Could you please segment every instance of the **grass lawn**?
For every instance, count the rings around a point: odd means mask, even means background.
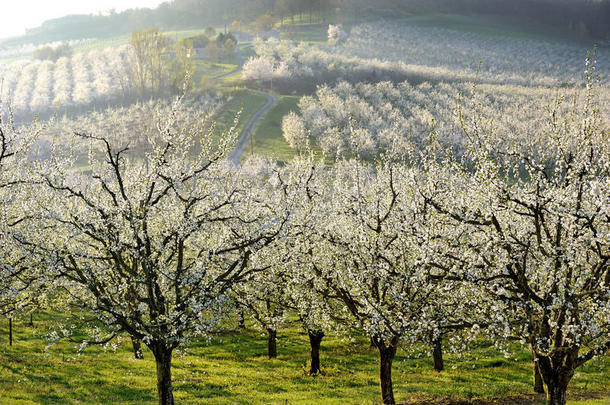
[[[125,34],[119,36],[99,39],[74,46],[73,49],[74,53],[85,52],[89,52],[95,50],[102,50],[106,48],[115,47],[115,48],[129,43],[130,36],[129,34]]]
[[[225,104],[218,115],[215,118],[217,131],[227,130],[233,123],[237,114],[241,109],[241,113],[237,129],[239,134],[253,115],[266,104],[266,100],[264,96],[259,95],[252,91],[244,89],[239,89],[235,90],[226,90],[225,95],[230,98]]]
[[[253,153],[263,156],[272,158],[281,162],[286,162],[292,159],[296,154],[295,150],[286,142],[283,136],[281,126],[283,117],[291,111],[299,113],[298,102],[302,96],[279,96],[279,103],[263,117],[256,128],[253,138]],[[318,145],[312,144],[312,149],[315,154],[319,156],[322,152]],[[327,157],[324,162],[329,166],[335,163],[331,157]],[[243,158],[248,156],[250,149],[249,147],[244,154]]]
[[[283,137],[281,128],[282,118],[291,111],[299,112],[297,105],[300,97],[290,96],[280,96],[278,104],[265,115],[259,123],[253,135],[253,145],[254,153],[273,158],[280,161],[289,161],[295,154],[294,149],[290,147]]]
[[[232,74],[223,77],[213,82],[218,86],[226,88],[239,87],[243,87],[242,75],[241,70]]]
[[[238,61],[234,58],[220,61],[216,63],[208,60],[198,59],[194,60],[194,68],[195,68],[192,80],[195,85],[200,85],[204,82],[208,82],[212,79],[219,76],[230,72],[236,69],[238,65]]]
[[[285,40],[300,41],[304,42],[325,44],[328,40],[328,36],[327,25],[322,26],[320,25],[310,25],[286,24],[286,27],[280,27],[280,39]]]
[[[377,356],[374,350],[369,349],[366,339],[358,338],[349,340],[331,336],[324,339],[321,352],[322,364],[326,375],[314,378],[307,375],[308,338],[294,325],[278,333],[278,359],[266,359],[266,336],[253,328],[243,332],[227,331],[209,340],[198,340],[174,355],[173,376],[176,403],[185,404],[378,404]],[[144,350],[145,360],[134,360],[127,338],[113,351],[95,347],[88,348],[83,355],[77,357],[74,343],[64,342],[45,350],[46,341],[42,338],[59,319],[56,315],[36,313],[34,327],[28,327],[26,319],[14,321],[15,342],[11,348],[7,343],[7,323],[4,319],[0,331],[0,404],[41,404],[114,403],[129,404],[155,403],[156,398],[155,365],[150,351]],[[530,396],[530,368],[529,353],[523,350],[507,359],[488,344],[482,344],[463,356],[447,355],[445,359],[447,371],[438,374],[432,370],[430,359],[400,350],[394,362],[393,377],[395,394],[398,402],[439,404],[478,398],[497,398],[514,395],[518,398],[533,398],[528,402],[514,402],[540,404],[542,399]],[[571,405],[600,405],[610,403],[610,358],[594,360],[578,372],[571,385],[570,397],[579,399]]]
[[[257,55],[256,51],[255,51],[253,46],[244,46],[241,51],[242,58],[245,62],[246,61],[251,57],[256,57]]]

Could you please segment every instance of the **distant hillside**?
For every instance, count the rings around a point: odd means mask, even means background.
[[[35,43],[41,43],[59,41],[73,39],[78,39],[104,37],[111,33],[120,32],[124,32],[130,20],[131,12],[126,12],[110,16],[88,15],[71,15],[46,21],[39,27],[27,30],[26,34],[23,38],[26,42]]]
[[[153,26],[164,30],[196,28],[212,25],[230,24],[234,21],[251,22],[263,14],[269,14],[277,20],[291,18],[296,15],[305,16],[304,21],[331,22],[338,18],[356,21],[376,17],[389,18],[415,14],[442,13],[496,15],[506,17],[526,18],[530,21],[553,26],[574,33],[583,38],[610,39],[610,0],[397,0],[187,0],[175,0],[161,4],[155,9],[133,9],[108,15],[73,15],[47,21],[37,28],[29,30],[26,35],[4,41],[0,46],[5,47],[30,43],[37,44],[49,42],[114,36],[127,33],[133,30]]]

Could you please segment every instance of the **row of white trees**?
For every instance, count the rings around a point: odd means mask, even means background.
[[[108,48],[102,51],[95,50],[88,53],[78,53],[70,58],[62,57],[56,62],[46,61],[16,62],[0,70],[0,78],[2,82],[0,95],[4,101],[12,96],[15,112],[27,112],[42,113],[51,111],[59,106],[64,108],[73,106],[88,105],[96,101],[109,101],[125,95],[128,89],[129,73],[128,55],[130,51],[128,45],[117,48]]]
[[[46,160],[27,160],[25,150],[37,128],[16,129],[8,120],[1,123],[2,210],[2,278],[4,306],[25,302],[32,288],[53,293],[48,296],[95,316],[88,329],[89,341],[104,342],[124,333],[148,346],[156,358],[159,404],[173,404],[171,365],[173,350],[214,329],[236,302],[268,331],[270,354],[274,350],[277,329],[287,311],[298,314],[311,340],[313,373],[319,371],[319,347],[325,332],[348,333],[355,330],[368,336],[379,352],[381,393],[384,404],[395,404],[391,379],[392,361],[399,346],[423,342],[434,346],[438,360],[442,337],[459,330],[454,339],[473,337],[482,332],[497,343],[517,339],[532,348],[538,371],[546,387],[548,405],[565,405],[567,387],[578,366],[610,350],[610,137],[600,117],[593,87],[567,110],[560,99],[548,109],[547,122],[536,136],[505,139],[474,110],[458,110],[455,123],[466,137],[464,152],[459,158],[432,132],[425,147],[396,151],[378,163],[340,159],[331,169],[309,157],[300,157],[284,167],[256,160],[237,171],[225,159],[237,136],[232,128],[218,139],[201,120],[180,121],[182,106],[178,101],[168,114],[152,114],[146,154],[131,154],[129,145],[85,128],[74,133],[89,146],[87,171],[77,170],[77,150],[52,149]]]
[[[27,160],[28,152],[44,128],[39,123],[35,123],[25,128],[17,126],[4,105],[0,105],[0,280],[0,313],[11,318],[13,314],[23,310],[32,305],[36,300],[36,293],[39,286],[31,276],[31,266],[38,264],[35,259],[30,257],[22,245],[13,243],[24,228],[24,220],[31,212],[29,202],[35,197],[30,193],[34,190],[25,186],[24,181],[28,178],[27,169]]]
[[[479,112],[483,104],[475,95],[467,111],[459,104],[455,124],[465,137],[464,150],[460,158],[441,141],[434,130],[427,139],[427,146],[389,153],[379,164],[366,164],[359,160],[339,161],[332,170],[306,162],[289,170],[307,174],[299,208],[289,227],[285,247],[270,261],[276,272],[259,276],[264,280],[242,286],[253,290],[248,296],[261,305],[246,304],[274,338],[273,322],[281,321],[282,309],[296,308],[313,343],[324,331],[351,328],[371,337],[372,344],[379,349],[382,402],[394,403],[391,380],[391,364],[398,345],[422,341],[433,346],[437,368],[442,369],[441,338],[458,330],[462,339],[483,332],[497,342],[519,341],[532,347],[536,374],[547,388],[547,404],[566,404],[566,389],[578,366],[610,350],[610,139],[591,85],[591,69],[588,65],[588,91],[566,101],[561,97],[547,107],[546,121],[524,136],[508,137]],[[295,133],[303,134],[303,128],[295,124]],[[298,118],[290,114],[284,123]],[[401,163],[401,154],[409,163]]]
[[[73,116],[63,115],[54,117],[45,124],[45,130],[37,138],[31,154],[37,158],[45,158],[56,149],[76,151],[74,157],[79,165],[85,165],[89,151],[88,141],[82,138],[75,138],[68,135],[84,128],[91,134],[105,137],[116,146],[121,147],[129,145],[131,152],[138,156],[143,156],[150,151],[149,137],[158,132],[155,121],[151,120],[151,116],[160,115],[168,115],[172,113],[172,102],[164,100],[158,101],[149,100],[145,102],[137,102],[129,105],[104,108]],[[205,93],[183,102],[180,111],[175,111],[175,119],[178,125],[188,125],[194,122],[201,126],[207,125],[211,127],[214,123],[214,118],[219,112],[227,100],[221,93]]]
[[[465,73],[471,77],[478,73],[481,80],[498,83],[543,86],[557,86],[567,81],[572,84],[584,84],[582,72],[582,56],[595,44],[578,44],[565,41],[550,41],[542,39],[524,38],[500,34],[494,35],[397,22],[384,21],[363,24],[353,28],[347,41],[342,44],[335,51],[346,55],[426,66],[430,68],[443,67],[453,72]],[[598,55],[599,68],[602,69],[603,83],[608,84],[609,77],[610,53],[607,48],[600,48]]]
[[[59,41],[51,42],[43,44],[38,44],[30,43],[21,45],[13,46],[8,46],[4,45],[0,47],[0,59],[8,58],[21,57],[29,56],[42,47],[48,47],[55,48],[61,45],[68,45],[72,47],[80,45],[84,45],[95,41],[94,39],[80,39],[82,40]]]
[[[376,25],[357,27],[347,41],[336,46],[273,40],[255,40],[254,47],[259,57],[251,59],[257,62],[244,66],[243,77],[247,80],[261,78],[253,72],[265,72],[267,78],[272,77],[279,82],[312,81],[322,83],[339,78],[353,82],[387,80],[420,82],[424,81],[467,82],[477,76],[480,83],[516,86],[557,87],[568,81],[571,85],[584,85],[580,60],[587,50],[576,46],[550,44],[543,41],[521,41],[505,39],[490,46],[484,46],[457,33],[441,31],[443,35],[453,38],[450,45],[432,30],[396,24],[385,28]],[[609,56],[605,48],[600,48],[597,54],[601,66],[607,66]],[[608,71],[604,70],[600,72],[603,84],[607,84]],[[415,30],[417,35],[410,37],[403,30]]]
[[[481,121],[494,121],[494,131],[503,142],[513,138],[526,138],[534,136],[545,125],[547,113],[545,107],[552,103],[557,91],[543,88],[491,85],[477,85],[475,98],[466,97],[476,86],[472,83],[448,83],[411,85],[408,81],[397,84],[389,82],[351,84],[347,82],[340,82],[333,86],[324,85],[319,87],[313,95],[302,97],[299,103],[299,113],[291,113],[284,117],[282,127],[284,137],[291,146],[299,152],[311,144],[318,145],[326,155],[333,157],[355,154],[369,159],[381,153],[405,153],[416,144],[420,146],[427,141],[431,126],[442,142],[461,154],[466,146],[463,132],[455,119],[455,112],[458,107],[469,109],[477,108]],[[600,114],[610,117],[610,91],[606,88],[597,88],[600,101]]]

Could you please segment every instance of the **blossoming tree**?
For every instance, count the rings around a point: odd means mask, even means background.
[[[347,328],[354,328],[371,337],[371,342],[379,351],[381,397],[384,404],[395,404],[391,377],[392,363],[401,340],[407,342],[421,340],[429,331],[427,326],[431,317],[431,304],[439,300],[436,280],[430,277],[427,267],[419,265],[417,240],[412,229],[420,226],[422,218],[418,207],[422,200],[417,198],[410,184],[418,170],[392,163],[380,164],[376,166],[355,160],[339,163],[326,192],[319,197],[315,203],[319,210],[317,217],[321,219],[317,224],[318,242],[310,247],[312,266],[319,283],[333,293],[330,297],[342,303],[341,310],[332,315]]]
[[[601,120],[595,98],[592,69],[588,66],[586,91],[568,108],[561,97],[548,108],[549,121],[543,133],[533,133],[527,137],[499,138],[494,133],[493,128],[475,117],[470,119],[460,111],[460,121],[469,139],[468,153],[462,161],[448,158],[440,165],[429,166],[429,176],[444,185],[433,193],[425,192],[427,201],[443,214],[452,227],[463,229],[468,236],[462,245],[461,253],[449,264],[450,270],[494,300],[497,311],[496,322],[488,328],[488,334],[498,339],[515,338],[532,345],[535,360],[547,390],[547,405],[565,405],[566,390],[578,367],[610,350],[610,146],[608,129]]]
[[[124,332],[147,345],[154,355],[157,366],[157,386],[160,405],[173,404],[171,373],[172,352],[190,337],[205,334],[226,314],[229,301],[228,292],[233,285],[245,279],[253,270],[247,265],[251,256],[268,245],[281,232],[284,222],[266,209],[259,190],[244,173],[232,171],[225,158],[235,139],[233,128],[219,139],[214,139],[205,122],[194,120],[184,123],[178,103],[169,115],[158,119],[156,134],[150,136],[151,150],[142,158],[130,156],[128,147],[115,148],[105,137],[95,133],[80,133],[90,144],[88,172],[75,171],[69,159],[57,157],[40,165],[38,172],[46,198],[41,198],[41,215],[46,226],[34,243],[39,254],[55,262],[51,269],[61,282],[72,304],[94,314],[96,322],[94,341],[103,341]]]
[[[31,202],[34,197],[31,188],[21,186],[28,182],[27,158],[32,146],[43,127],[36,122],[27,126],[21,126],[14,123],[10,103],[0,105],[0,314],[8,315],[10,320],[14,314],[32,304],[37,295],[30,293],[40,285],[35,275],[33,268],[39,265],[18,242],[31,230],[25,224],[25,220],[32,215],[32,206]],[[12,321],[10,331],[12,339]]]

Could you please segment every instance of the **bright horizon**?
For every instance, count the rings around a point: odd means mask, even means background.
[[[26,30],[40,26],[46,20],[52,19],[74,14],[96,14],[114,9],[118,12],[133,8],[154,8],[163,2],[163,0],[61,0],[54,1],[42,0],[18,0],[2,6],[3,21],[0,25],[0,39],[17,36],[25,34]]]

